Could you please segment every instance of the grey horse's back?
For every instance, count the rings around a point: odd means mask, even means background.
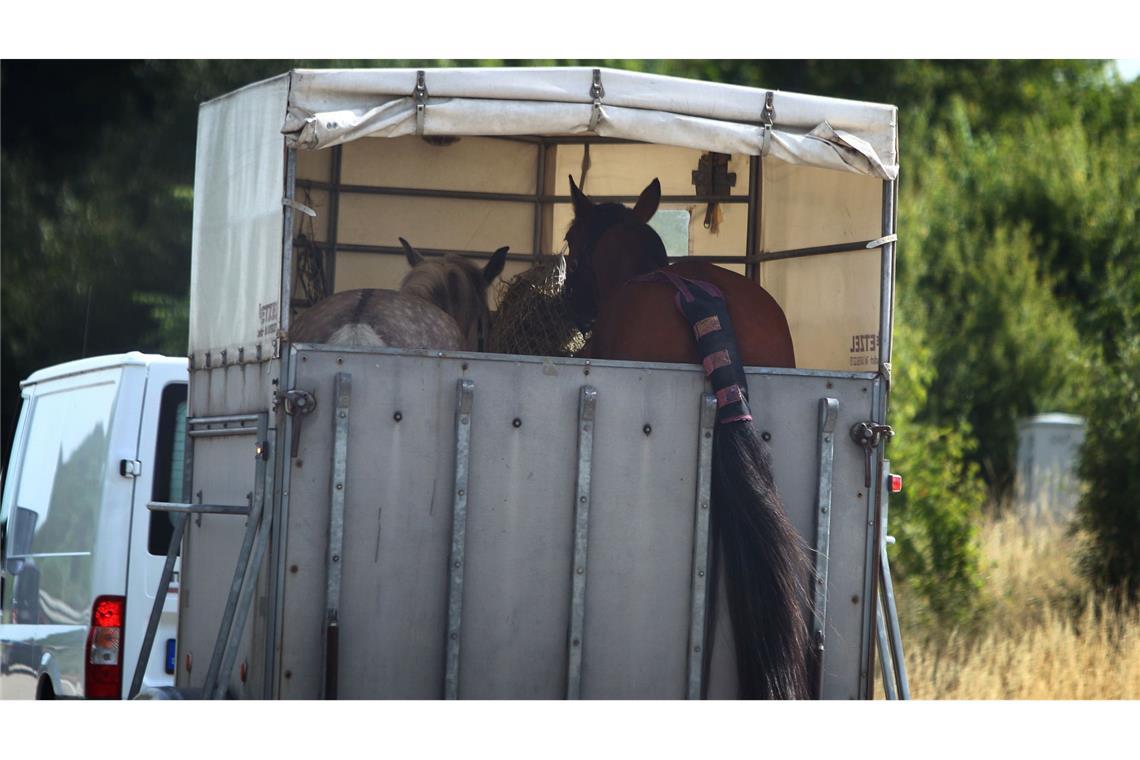
[[[392,290],[362,289],[337,293],[321,301],[297,317],[290,330],[290,340],[295,343],[326,343],[338,345],[456,350],[462,347],[460,331],[455,320],[440,308],[420,298]]]

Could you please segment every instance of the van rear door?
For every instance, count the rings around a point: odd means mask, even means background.
[[[187,373],[184,360],[179,363],[158,362],[150,364],[141,419],[138,453],[138,473],[135,484],[127,591],[128,598],[124,650],[130,654],[124,669],[124,695],[133,678],[139,650],[143,642],[172,533],[169,513],[151,511],[146,507],[150,501],[183,502],[183,474],[187,396]],[[174,580],[163,604],[159,626],[145,669],[142,683],[144,688],[173,685],[178,596],[178,565],[176,563]]]

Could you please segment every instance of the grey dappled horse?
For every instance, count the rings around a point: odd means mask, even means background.
[[[482,268],[461,256],[450,254],[441,258],[427,259],[400,237],[411,270],[404,278],[398,291],[382,289],[362,289],[339,292],[321,301],[298,316],[289,332],[293,343],[323,343],[354,346],[377,346],[482,351],[491,322],[487,293],[488,287],[504,268],[508,247],[499,248]]]

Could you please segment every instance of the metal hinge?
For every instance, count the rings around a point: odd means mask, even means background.
[[[119,465],[119,472],[122,477],[133,478],[141,476],[142,472],[142,466],[140,460],[128,459],[121,459]]]

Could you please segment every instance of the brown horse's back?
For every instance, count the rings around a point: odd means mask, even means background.
[[[691,328],[675,305],[676,288],[664,281],[625,283],[601,307],[587,351],[594,358],[660,362],[698,363],[696,341]],[[712,283],[724,293],[739,345],[743,363],[748,366],[795,367],[794,351],[786,317],[775,299],[755,282],[724,268],[689,257],[672,265],[668,269],[683,277]]]

